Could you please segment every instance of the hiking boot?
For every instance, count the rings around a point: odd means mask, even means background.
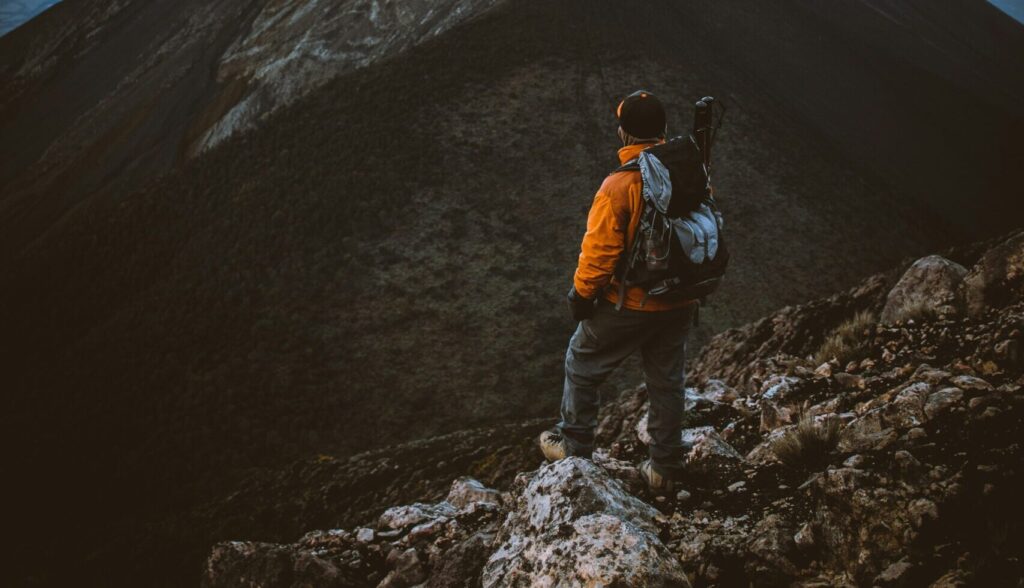
[[[675,488],[674,482],[655,471],[652,462],[648,459],[640,464],[640,472],[641,476],[651,493],[657,495],[664,495],[673,492]]]
[[[556,429],[550,429],[541,433],[538,440],[540,448],[545,458],[549,461],[554,462],[565,458],[568,454],[568,449],[567,444],[562,434]]]

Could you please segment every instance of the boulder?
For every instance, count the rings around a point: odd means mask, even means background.
[[[960,285],[968,271],[962,266],[939,255],[931,255],[917,260],[903,275],[897,283],[889,292],[880,319],[881,324],[890,324],[909,318],[914,318],[922,313],[954,315],[959,313],[961,305],[959,291]]]
[[[990,308],[1000,308],[1020,299],[1024,293],[1024,230],[1012,235],[1002,242],[988,250],[972,268],[963,281],[962,292],[968,314],[975,317],[982,315]]]
[[[629,494],[601,468],[588,460],[572,457],[541,467],[532,477],[521,479],[518,490],[514,492],[513,506],[496,539],[497,548],[485,564],[481,584],[486,587],[511,586],[602,585],[684,587],[691,586],[679,563],[658,538],[657,510]]]

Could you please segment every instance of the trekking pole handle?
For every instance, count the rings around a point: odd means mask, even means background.
[[[713,106],[715,102],[714,97],[706,96],[695,103],[694,130],[694,135],[703,157],[705,166],[709,168],[710,164],[711,130],[713,111]]]

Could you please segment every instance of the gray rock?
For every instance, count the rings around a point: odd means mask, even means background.
[[[402,552],[395,558],[387,561],[392,568],[378,586],[378,588],[403,588],[415,585],[425,581],[427,575],[417,552],[413,547]]]
[[[446,501],[434,504],[417,503],[390,508],[380,515],[378,522],[378,528],[384,530],[388,529],[399,530],[412,527],[434,519],[451,517],[456,513],[456,509]]]
[[[761,397],[770,400],[778,402],[782,402],[792,390],[793,385],[800,381],[798,378],[787,376],[773,376],[764,382],[761,388],[760,393]]]
[[[959,375],[951,378],[951,383],[962,390],[974,392],[987,392],[993,390],[992,384],[980,378],[968,375]]]
[[[914,566],[904,559],[894,563],[889,566],[880,574],[874,580],[875,585],[886,587],[895,586],[904,586],[909,575]]]
[[[572,585],[675,586],[689,587],[689,582],[678,561],[658,539],[657,510],[630,495],[601,468],[588,460],[572,457],[541,467],[514,495],[514,504],[496,539],[497,548],[487,561],[482,576],[482,586],[554,586],[572,579]]]
[[[695,473],[727,475],[737,470],[743,464],[743,456],[736,451],[731,445],[719,436],[712,427],[701,427],[694,429],[687,429],[683,431],[683,442],[685,446],[692,441],[692,447],[686,458],[686,464],[687,470]]]
[[[787,407],[781,407],[767,398],[761,398],[761,407],[760,432],[769,432],[782,426],[792,423],[792,411]]]
[[[654,441],[647,430],[649,419],[649,414],[647,410],[645,410],[642,417],[637,421],[635,430],[638,439],[646,445],[650,445]]]
[[[795,429],[796,425],[788,425],[774,430],[767,435],[762,442],[757,445],[750,450],[745,457],[746,461],[753,464],[763,465],[779,461],[776,456],[774,449],[775,444],[785,437],[788,432]]]
[[[457,479],[453,482],[445,501],[460,510],[464,509],[474,503],[483,503],[497,505],[501,505],[500,493],[496,490],[487,487],[477,480],[468,476],[464,476]]]
[[[773,513],[763,518],[750,533],[750,538],[747,548],[753,559],[747,563],[748,573],[767,584],[776,585],[784,578],[790,577],[796,573],[798,567],[790,560],[796,551],[796,544],[794,540],[795,531],[790,522],[777,514]]]
[[[841,431],[838,446],[839,450],[845,452],[854,452],[867,451],[885,447],[899,436],[894,429],[886,423],[883,416],[887,408],[883,406],[871,410],[847,424]]]
[[[925,401],[931,390],[930,385],[924,382],[917,382],[901,390],[893,400],[886,406],[885,420],[888,425],[901,429],[907,429],[921,425],[925,420],[923,409]]]
[[[934,368],[926,364],[921,364],[915,371],[912,377],[913,380],[926,382],[932,385],[937,385],[951,377],[950,373],[944,370]]]
[[[932,255],[917,260],[904,274],[888,294],[880,319],[881,324],[891,324],[897,321],[917,317],[921,312],[937,314],[955,315],[959,313],[961,304],[959,292],[960,284],[969,271],[961,265],[937,255]]]
[[[369,528],[358,528],[355,535],[357,541],[361,543],[368,543],[373,541],[375,536],[374,530]]]
[[[962,400],[963,396],[963,391],[955,387],[947,387],[932,393],[928,397],[924,407],[924,412],[927,418],[931,419],[944,412]]]
[[[710,379],[704,384],[701,395],[709,401],[729,404],[735,400],[738,396],[735,390],[720,380],[714,379]]]
[[[636,465],[630,462],[610,457],[607,449],[599,448],[594,451],[592,459],[594,463],[606,470],[611,476],[630,487],[637,487],[641,480],[639,470]]]
[[[430,556],[430,576],[425,585],[426,588],[474,588],[480,585],[480,573],[491,551],[491,544],[494,535],[478,532],[459,542],[449,549],[442,551],[437,551]]]
[[[813,546],[815,542],[813,527],[812,523],[804,523],[794,536],[793,539],[796,545],[802,549],[807,549]]]

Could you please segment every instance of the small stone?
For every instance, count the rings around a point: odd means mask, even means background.
[[[832,372],[832,367],[829,362],[825,362],[816,368],[814,372],[817,376],[823,377],[827,377],[831,376]]]
[[[761,403],[762,407],[760,423],[760,432],[769,432],[782,426],[792,423],[792,411],[786,407],[781,407],[766,399],[762,399]]]
[[[913,567],[907,560],[901,560],[890,565],[880,574],[874,580],[874,584],[883,586],[896,585],[902,585],[910,574]]]
[[[745,481],[738,481],[732,484],[727,487],[729,491],[734,493],[742,491],[745,489]]]
[[[980,416],[980,418],[986,419],[995,417],[1001,412],[1000,409],[994,406],[988,406],[983,412]]]
[[[359,528],[356,532],[356,540],[361,543],[367,543],[372,542],[375,536],[375,533],[373,529],[362,527],[364,528]]]
[[[865,462],[865,458],[859,454],[855,454],[848,457],[842,464],[846,467],[857,468],[861,468]]]
[[[676,496],[676,500],[680,502],[686,502],[690,500],[692,496],[691,493],[684,489],[677,492]]]
[[[932,393],[928,397],[923,410],[927,418],[931,419],[946,411],[961,400],[963,396],[963,391],[955,387],[947,387]]]
[[[445,516],[440,518],[431,520],[415,526],[406,534],[406,539],[409,543],[413,543],[419,540],[430,537],[437,534],[443,530],[448,520]]]
[[[905,450],[899,450],[894,453],[893,457],[897,464],[900,470],[906,474],[912,474],[920,471],[922,463],[914,457],[911,453]]]
[[[884,349],[882,356],[882,360],[887,363],[891,363],[895,360],[895,356],[893,352],[888,349]]]
[[[910,440],[917,440],[922,439],[927,437],[927,432],[924,428],[918,427],[914,427],[907,431],[907,438]]]
[[[992,385],[980,378],[968,375],[960,375],[952,378],[951,380],[952,384],[961,389],[966,391],[983,392],[992,390]]]
[[[793,538],[798,547],[805,549],[812,547],[815,541],[814,538],[813,528],[810,523],[805,523],[796,533]]]
[[[925,498],[920,498],[911,502],[908,507],[908,512],[915,527],[920,527],[929,519],[934,520],[938,520],[938,506],[932,501]]]

